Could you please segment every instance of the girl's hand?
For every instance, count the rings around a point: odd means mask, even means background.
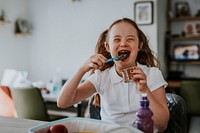
[[[134,80],[139,91],[143,93],[147,91],[148,87],[147,86],[147,79],[146,75],[141,68],[140,68],[136,66],[132,69],[134,70],[129,72],[133,75],[130,77]]]
[[[92,69],[97,69],[101,67],[106,63],[104,62],[108,59],[101,54],[94,54],[96,55],[92,55],[82,66],[83,67],[81,67],[84,72],[87,72]]]

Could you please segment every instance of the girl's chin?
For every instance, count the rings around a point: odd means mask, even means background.
[[[120,61],[119,63],[121,67],[125,68],[132,67],[136,65],[135,62],[133,62],[129,60],[123,60],[125,61]]]
[[[119,62],[115,64],[121,68],[119,69],[124,69],[131,66],[128,62],[122,61]]]
[[[125,65],[130,64],[131,64],[130,60],[128,59],[124,59],[126,60],[121,60],[120,63]]]

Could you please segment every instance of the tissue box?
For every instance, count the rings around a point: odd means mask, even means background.
[[[66,118],[50,122],[46,123],[33,127],[29,129],[29,133],[47,133],[47,132],[51,126],[59,124],[65,125],[68,130],[69,133],[87,133],[85,132],[90,133],[120,133],[124,132],[129,133],[142,133],[142,132],[135,128],[130,126],[121,126],[117,124],[114,124],[106,122],[99,120],[87,118],[77,117],[73,117],[71,118]]]

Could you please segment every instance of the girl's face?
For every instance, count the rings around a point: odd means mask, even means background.
[[[128,67],[134,66],[136,65],[135,62],[139,49],[140,51],[139,44],[139,40],[138,36],[137,31],[134,26],[126,22],[122,22],[115,24],[111,29],[108,34],[108,41],[105,45],[107,51],[110,52],[110,53],[112,57],[116,57],[122,54],[128,54],[128,56],[125,60],[115,61],[116,67],[118,73],[121,73],[121,70]]]

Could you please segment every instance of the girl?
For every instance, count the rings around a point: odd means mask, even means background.
[[[149,47],[147,38],[144,34],[138,27],[135,22],[129,19],[126,18],[115,21],[102,35],[105,40],[104,47],[102,47],[102,43],[98,43],[97,50],[102,54],[97,54],[93,55],[82,65],[71,79],[66,82],[61,91],[57,103],[58,107],[66,108],[85,99],[89,97],[93,94],[97,92],[100,94],[101,102],[101,119],[105,121],[121,124],[127,124],[132,125],[136,118],[136,112],[139,107],[140,95],[142,93],[147,93],[148,98],[150,102],[150,108],[154,114],[152,118],[155,126],[160,132],[166,129],[169,117],[169,113],[168,108],[166,103],[166,99],[165,88],[167,84],[158,68],[158,62]],[[134,67],[134,74],[133,78],[134,82],[124,83],[122,76],[122,70],[129,67]],[[115,61],[109,64],[105,61],[111,57],[116,57],[123,54],[129,55],[123,60]],[[95,70],[94,74],[88,77],[86,81],[80,85],[79,84],[83,76],[90,70]]]

